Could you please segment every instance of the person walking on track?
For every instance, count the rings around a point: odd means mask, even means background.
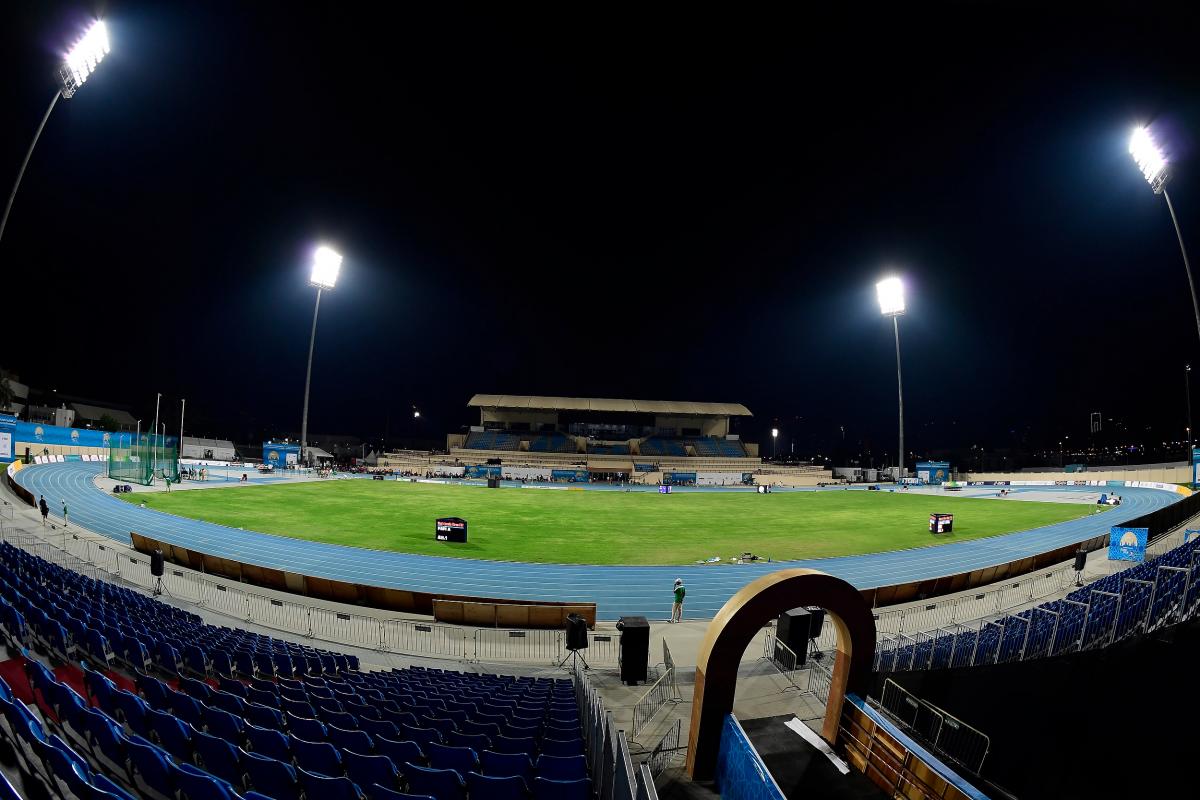
[[[62,501],[62,511],[63,523],[64,529],[68,527],[68,507],[64,497]]]
[[[671,623],[677,623],[682,621],[682,614],[684,599],[686,595],[686,589],[681,578],[677,578],[674,583],[672,616]]]

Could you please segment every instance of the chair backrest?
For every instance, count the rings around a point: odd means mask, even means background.
[[[279,800],[298,800],[301,793],[295,768],[291,764],[272,758],[242,751],[241,761],[253,787],[257,791]]]
[[[458,800],[464,797],[465,791],[465,784],[459,774],[455,770],[427,768],[408,763],[401,767],[401,771],[407,780],[410,790],[415,793],[432,795],[439,800]]]
[[[536,800],[592,800],[591,780],[587,778],[573,781],[560,781],[539,777],[534,779],[533,795]]]
[[[497,752],[506,753],[523,753],[532,758],[536,751],[536,742],[532,737],[515,738],[511,738],[501,735],[493,738],[492,743],[492,749]]]
[[[538,776],[556,780],[566,781],[575,780],[587,777],[587,766],[585,756],[579,755],[562,757],[542,754],[538,759],[536,769]]]
[[[297,772],[306,797],[322,800],[360,800],[360,795],[358,789],[352,781],[345,777],[336,777],[326,776],[307,771],[302,768],[297,768]]]
[[[130,758],[132,768],[153,789],[170,793],[171,777],[164,751],[139,736],[134,735],[130,737],[122,736],[124,747]]]
[[[278,730],[265,728],[248,723],[245,727],[246,738],[251,751],[255,753],[284,761],[290,762],[291,758],[290,745],[286,736]]]
[[[477,769],[479,765],[478,756],[472,748],[451,746],[432,742],[427,744],[425,750],[431,767],[439,769],[451,769],[463,774]]]
[[[421,795],[399,792],[376,784],[367,787],[363,787],[371,800],[439,800],[430,795]]]
[[[482,774],[496,777],[519,776],[528,780],[533,776],[533,764],[528,755],[523,753],[510,754],[487,750],[480,754],[481,760]]]
[[[526,800],[528,793],[527,784],[522,777],[515,776],[497,777],[487,776],[474,772],[469,772],[466,777],[467,788],[471,797],[483,797],[489,800]]]
[[[334,777],[341,774],[341,760],[338,750],[332,745],[327,742],[313,742],[301,739],[291,733],[289,740],[290,746],[297,763],[306,765],[312,771],[327,776]]]
[[[399,772],[392,760],[388,757],[383,755],[371,755],[361,754],[351,750],[343,750],[343,759],[346,770],[347,776],[359,786],[364,787],[378,784],[387,788],[396,789],[398,785]]]
[[[397,765],[409,762],[420,764],[425,764],[426,756],[420,744],[410,740],[397,740],[382,736],[378,736],[375,740],[377,753],[388,756]]]
[[[584,741],[580,738],[562,740],[546,737],[541,740],[539,747],[540,753],[544,756],[582,756],[584,752]]]
[[[325,741],[328,736],[328,731],[324,723],[317,719],[297,716],[289,712],[285,712],[288,730],[303,739],[311,741]]]
[[[172,781],[179,794],[181,800],[235,800],[232,790],[224,781],[195,768],[186,763],[169,763]]]
[[[327,728],[329,741],[343,750],[353,750],[360,753],[369,754],[374,752],[374,743],[371,736],[363,730],[346,730],[331,724]]]

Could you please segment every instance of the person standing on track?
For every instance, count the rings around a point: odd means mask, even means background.
[[[682,621],[682,612],[686,589],[681,578],[677,578],[674,583],[673,594],[672,623],[677,623]]]
[[[68,527],[68,507],[64,497],[62,500],[62,513],[64,529]]]
[[[49,508],[43,494],[40,497],[38,505],[41,515],[43,527],[47,525],[47,520]]]

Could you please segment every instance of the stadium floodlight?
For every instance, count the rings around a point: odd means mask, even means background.
[[[1168,168],[1169,163],[1163,151],[1156,143],[1149,129],[1144,126],[1138,126],[1132,132],[1129,143],[1129,152],[1155,194],[1161,194],[1165,199],[1176,233],[1191,294],[1198,335],[1200,335],[1200,308],[1190,268],[1190,263],[1177,218],[1168,192],[1165,187],[1170,176]]]
[[[326,246],[319,246],[314,253],[311,272],[310,284],[321,289],[333,289],[336,284],[343,258],[334,250]]]
[[[60,69],[59,75],[62,86],[61,92],[64,98],[70,98],[86,80],[110,51],[109,37],[104,21],[97,19],[65,57]]]
[[[899,277],[892,276],[880,281],[876,284],[877,295],[882,314],[886,316],[892,316],[904,314],[906,310],[905,306],[904,289],[903,283]]]
[[[343,259],[342,255],[325,245],[321,245],[314,251],[310,277],[310,285],[315,286],[317,291],[308,356],[302,417],[302,424],[300,441],[301,447],[301,463],[310,462],[307,446],[307,422],[312,361],[321,295],[323,290],[331,290],[335,287]]]
[[[1154,140],[1148,128],[1144,126],[1138,126],[1132,132],[1129,143],[1129,152],[1154,192],[1158,194],[1164,191],[1166,182],[1169,176],[1167,168],[1168,164],[1165,156]]]
[[[876,283],[877,296],[880,306],[881,314],[892,318],[895,338],[899,410],[898,478],[904,476],[905,455],[904,444],[903,399],[898,317],[906,312],[903,280],[896,276],[891,276]]]
[[[70,99],[111,49],[106,26],[102,20],[96,20],[72,49],[67,53],[59,70],[59,87],[55,90],[52,100],[43,116],[21,165],[6,204],[3,216],[0,220],[0,241],[3,236],[15,197],[27,166],[42,132],[59,98]]]
[[[776,443],[779,432],[777,428],[771,428],[772,444],[773,444],[772,451],[772,459],[775,459],[776,455]]]

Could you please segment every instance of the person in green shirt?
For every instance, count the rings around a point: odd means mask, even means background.
[[[68,527],[68,507],[64,498],[62,501],[62,513],[64,529]]]
[[[673,596],[674,600],[673,605],[671,623],[677,623],[682,621],[682,611],[685,595],[686,597],[686,589],[681,578],[677,578],[674,583]]]

